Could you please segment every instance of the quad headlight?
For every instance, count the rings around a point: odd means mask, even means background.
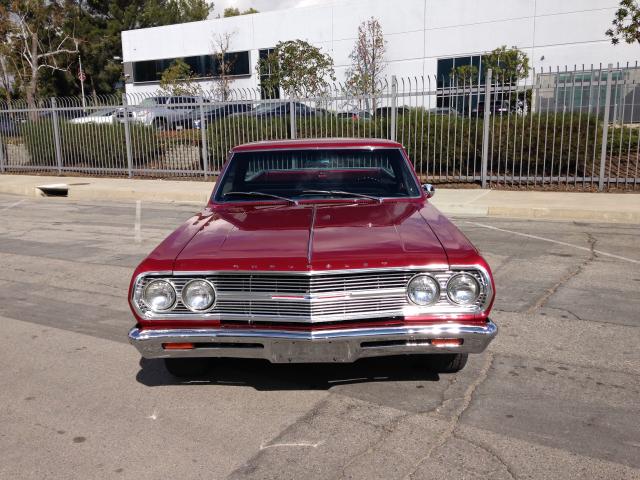
[[[215,302],[215,290],[212,284],[206,280],[196,279],[188,282],[183,288],[181,292],[182,301],[188,309],[194,312],[200,312],[205,311],[211,308]]]
[[[142,300],[148,308],[155,312],[164,312],[170,310],[175,304],[177,295],[175,289],[172,284],[164,280],[154,280],[145,285],[142,295]]]
[[[409,282],[407,286],[407,295],[410,301],[415,304],[421,306],[428,306],[437,302],[440,296],[440,287],[438,281],[430,275],[426,274],[420,274],[413,277]]]
[[[479,282],[473,275],[466,273],[459,273],[450,278],[447,285],[447,295],[450,301],[459,305],[473,305],[478,299],[481,292],[481,288]]]

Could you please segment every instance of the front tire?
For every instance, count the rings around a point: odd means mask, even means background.
[[[468,358],[468,354],[459,353],[461,354],[435,354],[426,356],[426,367],[430,370],[437,373],[456,373],[463,369],[467,362]]]
[[[201,377],[207,374],[211,370],[210,362],[205,358],[166,358],[164,361],[165,367],[168,372],[175,377],[180,378],[184,378]]]

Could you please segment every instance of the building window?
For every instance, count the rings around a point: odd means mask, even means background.
[[[443,108],[448,107],[454,108],[461,113],[468,113],[477,107],[479,99],[479,95],[477,91],[477,86],[485,84],[485,74],[483,70],[482,55],[455,57],[438,59],[437,66],[437,107]],[[467,67],[462,69],[459,67]]]
[[[135,83],[150,82],[159,82],[162,74],[178,58],[163,59],[133,62],[133,75]],[[190,66],[195,78],[214,78],[220,76],[220,68],[218,65],[218,59],[213,55],[201,55],[199,56],[182,57],[182,60]],[[247,76],[251,74],[250,69],[249,51],[242,51],[240,52],[229,52],[225,54],[225,60],[231,67],[230,76]]]
[[[263,85],[266,79],[268,79],[271,75],[271,71],[267,72],[261,72],[260,79],[261,87],[260,87],[262,99],[280,99],[280,88],[267,89]],[[263,49],[259,50],[259,59],[264,60],[274,51],[273,47],[268,49]]]

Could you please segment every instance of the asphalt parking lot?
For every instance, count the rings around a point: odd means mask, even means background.
[[[188,384],[175,381],[157,361],[142,361],[125,339],[133,320],[125,296],[133,267],[197,206],[142,203],[139,223],[135,203],[76,202],[61,198],[38,199],[0,194],[0,386],[0,479],[179,478],[331,479],[336,478],[426,479],[435,478],[640,478],[640,226],[459,217],[454,220],[482,251],[494,270],[498,294],[492,318],[502,330],[487,352],[470,358],[466,368],[457,375],[431,375],[409,360],[374,360],[348,365],[290,366],[248,361],[225,361],[210,378]]]

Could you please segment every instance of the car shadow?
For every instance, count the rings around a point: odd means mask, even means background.
[[[141,358],[140,363],[141,368],[136,377],[137,382],[150,387],[180,385],[215,385],[248,386],[260,391],[305,390],[327,390],[338,385],[379,382],[420,381],[439,381],[439,375],[429,370],[425,362],[414,357],[390,357],[363,359],[347,364],[272,364],[264,360],[234,359],[216,359],[212,361],[211,372],[204,376],[190,379],[180,379],[171,375],[165,368],[162,360]]]

